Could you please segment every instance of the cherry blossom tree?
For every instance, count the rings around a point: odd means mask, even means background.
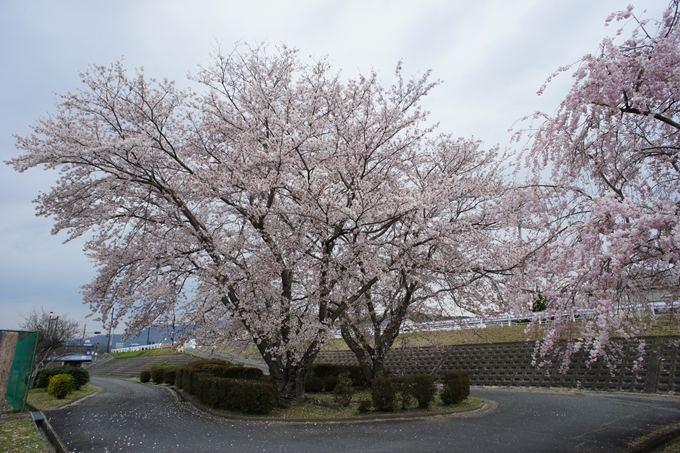
[[[216,335],[235,323],[249,332],[285,399],[302,397],[306,373],[337,320],[377,283],[407,265],[415,237],[396,238],[402,225],[428,218],[412,214],[423,209],[420,171],[427,166],[427,157],[436,152],[447,153],[448,139],[434,137],[418,101],[435,85],[425,76],[404,82],[398,66],[395,85],[384,89],[375,74],[344,81],[324,60],[303,64],[293,50],[283,47],[272,53],[264,46],[215,55],[211,64],[192,78],[197,91],[178,89],[172,81],[148,79],[141,70],[129,77],[120,61],[109,67],[93,67],[82,75],[84,89],[61,97],[55,114],[38,121],[31,136],[17,138],[17,146],[26,153],[9,161],[18,172],[40,166],[61,171],[57,186],[37,198],[38,215],[55,218],[54,232],[67,231],[69,240],[88,233],[85,251],[98,267],[95,280],[83,287],[84,299],[104,321],[114,308],[118,320],[126,316],[131,326],[149,326],[172,313],[178,325],[194,326]]]
[[[516,227],[510,227],[500,210],[502,198],[512,189],[504,172],[504,160],[495,150],[483,151],[477,141],[459,139],[454,141],[447,137],[440,139],[427,156],[422,156],[417,180],[420,208],[409,212],[392,225],[381,251],[388,263],[387,270],[376,283],[359,299],[360,303],[348,308],[340,319],[342,337],[356,356],[368,381],[385,374],[384,361],[397,336],[406,317],[420,321],[458,315],[488,317],[507,309],[506,286],[530,251],[531,243],[518,241]],[[418,322],[412,328],[417,329]]]
[[[525,230],[542,237],[546,244],[538,253],[526,289],[536,288],[549,309],[541,315],[555,318],[542,347],[542,353],[552,349],[559,338],[568,338],[566,367],[570,353],[582,349],[590,349],[592,361],[605,354],[611,337],[635,334],[653,314],[646,302],[663,296],[670,302],[680,297],[678,262],[680,255],[680,167],[678,161],[680,146],[680,32],[678,28],[678,1],[673,0],[660,21],[643,20],[633,14],[633,8],[612,15],[606,22],[625,21],[634,28],[630,37],[619,43],[614,39],[605,39],[596,55],[583,56],[573,74],[574,85],[553,116],[537,114],[533,117],[538,127],[524,132],[530,139],[522,157],[531,174],[520,203],[527,209],[523,222]],[[573,322],[576,314],[587,318],[582,322]]]

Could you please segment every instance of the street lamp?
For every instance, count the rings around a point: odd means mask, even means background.
[[[52,334],[53,334],[53,330],[52,321],[55,321],[54,326],[54,331],[55,335],[58,330],[57,328],[59,316],[54,316],[54,312],[50,312],[49,315],[48,327],[47,332],[47,336],[50,341],[53,341]]]

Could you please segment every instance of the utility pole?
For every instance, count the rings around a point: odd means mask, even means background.
[[[107,349],[107,353],[109,353],[111,348],[112,338],[113,316],[114,318],[114,309],[112,306],[111,311],[111,320],[109,328],[108,340]]]

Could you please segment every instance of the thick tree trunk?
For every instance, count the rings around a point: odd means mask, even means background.
[[[353,337],[350,327],[346,323],[341,326],[341,333],[344,340],[355,355],[361,367],[367,383],[370,383],[375,378],[384,376],[385,372],[384,364],[387,352],[392,346],[394,339],[388,342],[384,335],[378,333],[374,336],[375,342],[375,347],[361,344]]]
[[[279,357],[275,357],[268,353],[265,342],[261,342],[258,347],[263,358],[267,364],[279,390],[280,399],[285,403],[302,400],[304,399],[305,383],[307,375],[323,344],[315,340],[308,348],[300,361],[293,363],[292,358]]]

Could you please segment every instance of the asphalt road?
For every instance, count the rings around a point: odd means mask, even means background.
[[[627,440],[649,432],[659,426],[680,421],[680,397],[655,395],[589,394],[582,395],[499,389],[473,389],[473,396],[495,401],[499,404],[495,411],[475,417],[440,417],[415,420],[325,424],[291,424],[276,422],[253,422],[233,421],[199,415],[188,403],[178,402],[168,389],[112,379],[92,378],[93,384],[106,389],[102,393],[69,407],[47,412],[50,422],[69,449],[78,452],[239,452],[386,452],[620,452],[625,448]]]

